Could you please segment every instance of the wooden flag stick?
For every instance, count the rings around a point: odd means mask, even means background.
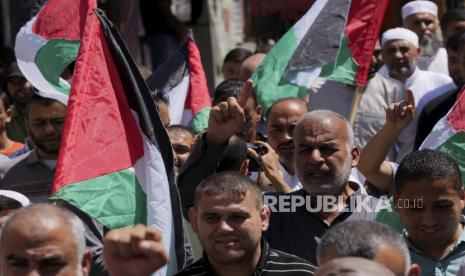
[[[366,86],[357,86],[355,90],[351,105],[351,107],[348,120],[349,120],[350,125],[353,127],[357,112],[359,108],[361,99],[366,88]]]

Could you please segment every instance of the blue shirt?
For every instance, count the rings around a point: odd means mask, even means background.
[[[408,240],[408,236],[406,232],[402,233],[407,243],[411,257],[412,263],[415,263],[419,265],[421,269],[421,276],[453,276],[457,275],[458,270],[464,259],[465,255],[465,230],[464,230],[452,251],[438,262],[434,260],[430,257],[425,255],[423,252],[418,249]],[[465,217],[462,216],[462,221],[464,221]]]

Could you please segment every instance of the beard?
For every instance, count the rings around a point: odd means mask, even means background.
[[[430,57],[435,55],[438,50],[442,47],[442,34],[439,28],[433,35],[432,37],[422,37],[419,41],[419,46],[421,50],[420,54],[422,55],[420,56],[425,56]]]
[[[31,132],[30,131],[29,135],[31,139],[34,146],[41,150],[43,152],[50,154],[58,154],[60,147],[61,135],[55,135],[47,137],[40,137],[40,138],[36,136]],[[47,144],[45,140],[47,139],[55,139],[59,142],[53,144],[52,146],[48,145]]]
[[[395,68],[389,68],[389,75],[394,78],[397,79],[401,79],[410,77],[413,73],[416,67],[417,67],[417,63],[416,60],[412,60],[412,62],[411,64],[407,64],[401,67]]]

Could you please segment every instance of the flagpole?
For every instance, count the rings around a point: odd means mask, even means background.
[[[362,97],[366,88],[366,86],[356,86],[356,88],[354,92],[354,95],[352,100],[351,107],[348,119],[351,126],[353,127],[356,115],[359,108]]]

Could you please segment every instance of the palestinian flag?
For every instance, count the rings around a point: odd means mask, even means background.
[[[315,79],[319,76],[332,80],[348,84],[362,86],[366,85],[372,55],[380,30],[388,0],[317,0],[308,11],[278,42],[271,50],[252,76],[258,103],[263,105],[265,115],[269,107],[277,100],[287,97],[304,97]]]
[[[180,124],[187,125],[197,112],[203,109],[211,106],[211,100],[206,78],[201,60],[200,53],[194,41],[192,32],[190,32],[187,39],[173,55],[169,59],[159,66],[147,80],[148,85],[152,91],[159,91],[164,93],[168,96],[169,102],[169,112],[171,124]]]
[[[53,185],[53,200],[64,200],[86,213],[110,229],[142,223],[159,228],[163,234],[163,241],[172,261],[157,273],[161,275],[171,275],[183,266],[185,259],[182,217],[179,196],[174,180],[173,157],[170,142],[157,111],[149,90],[113,24],[108,21],[101,10],[95,9],[96,5],[95,0],[89,0],[89,9],[86,13],[85,29],[81,36],[81,45],[76,62],[67,111],[60,152]],[[66,15],[66,11],[61,11],[60,15]]]
[[[57,0],[48,0],[39,13],[22,27],[17,35],[15,45],[15,50],[18,66],[24,75],[39,92],[42,96],[55,99],[65,104],[67,103],[70,88],[70,84],[65,80],[60,77],[66,67],[72,63],[76,58],[80,45],[80,36],[84,28],[85,14],[89,7],[87,1]]]

